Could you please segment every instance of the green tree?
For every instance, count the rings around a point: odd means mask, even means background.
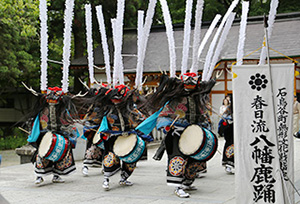
[[[29,0],[24,1],[22,0],[17,1],[7,0],[2,0],[0,3],[0,54],[0,82],[2,90],[5,89],[18,86],[18,82],[22,80],[29,81],[29,79],[33,82],[37,76],[38,78],[39,51],[38,24],[38,16],[39,14],[37,1]]]

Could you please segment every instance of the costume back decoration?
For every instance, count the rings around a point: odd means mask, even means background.
[[[182,54],[181,77],[176,77],[176,61],[174,37],[171,19],[166,0],[160,0],[165,21],[169,47],[170,59],[170,76],[163,74],[159,85],[155,92],[147,99],[146,107],[151,110],[154,114],[147,119],[136,128],[149,132],[155,121],[157,129],[162,129],[166,135],[165,139],[154,156],[154,159],[160,160],[165,148],[168,155],[167,184],[174,186],[181,187],[182,185],[191,186],[196,176],[197,172],[202,171],[206,161],[212,158],[217,150],[218,142],[216,135],[208,129],[210,128],[201,126],[205,123],[209,101],[209,95],[217,80],[211,77],[214,70],[214,67],[235,16],[232,12],[239,0],[235,0],[225,15],[216,33],[211,44],[207,55],[202,77],[198,75],[198,58],[195,62],[195,56],[200,57],[202,51],[208,39],[221,16],[217,15],[205,36],[202,42],[195,40],[198,35],[199,27],[194,29],[193,61],[190,69],[193,72],[186,72],[189,70],[188,63],[190,40],[190,29],[192,0],[186,0],[186,16],[184,29],[183,50]],[[197,4],[196,20],[200,25],[202,13],[203,1],[198,0]]]
[[[123,71],[124,67],[123,66],[122,52],[123,24],[124,16],[125,4],[125,0],[118,0],[117,5],[117,12],[116,19],[112,19],[112,27],[114,42],[114,64],[113,83],[114,87],[119,82],[120,84],[124,84],[124,78]]]
[[[99,29],[101,34],[101,39],[103,51],[105,66],[106,73],[107,79],[107,84],[110,85],[111,85],[110,61],[108,45],[107,40],[106,32],[105,27],[103,14],[102,10],[102,6],[100,5],[98,6],[96,6],[97,16],[98,21],[99,25]]]
[[[201,41],[201,32],[202,18],[203,10],[204,0],[197,0],[195,15],[195,23],[193,40],[192,49],[193,54],[192,55],[192,66],[190,72],[195,73],[198,68],[199,64],[198,59],[198,49],[200,45]]]
[[[175,45],[174,34],[173,29],[172,22],[168,6],[166,0],[160,0],[160,1],[162,8],[163,16],[165,23],[167,36],[169,48],[170,62],[170,77],[175,77],[176,73],[176,58]]]
[[[240,24],[239,36],[239,40],[237,50],[237,65],[242,65],[243,63],[244,50],[244,46],[246,38],[246,33],[247,21],[247,17],[249,9],[249,2],[245,1],[242,4],[242,14]]]
[[[206,80],[205,81],[209,80],[212,74],[216,61],[213,61],[212,63],[213,52],[214,54],[215,47],[217,44],[217,42],[225,24],[227,21],[228,17],[229,17],[236,6],[238,4],[239,0],[234,0],[225,14],[222,20],[218,29],[217,30],[212,42],[211,43],[208,52],[206,56],[205,62],[203,70],[202,80]],[[215,52],[216,58],[214,59],[216,59],[220,56],[217,54],[216,56],[216,53],[220,51],[216,50]],[[223,47],[221,46],[218,48],[220,49]],[[225,38],[227,37],[225,36],[224,36]],[[220,45],[222,45],[221,43]]]
[[[85,15],[86,27],[87,45],[88,60],[89,76],[90,82],[93,86],[94,82],[94,63],[93,48],[92,31],[92,21],[91,6],[90,4],[86,4],[85,7]]]
[[[47,88],[47,68],[48,48],[48,38],[47,29],[48,31],[47,22],[47,18],[48,20],[47,13],[47,0],[40,0],[39,8],[40,10],[40,25],[41,29],[40,33],[41,37],[40,45],[41,57],[41,70],[40,83],[40,87],[41,91],[45,91]]]
[[[65,2],[66,6],[64,20],[65,25],[64,32],[63,65],[63,71],[62,88],[56,87],[47,87],[47,51],[48,53],[47,42],[48,38],[47,33],[47,8],[46,1],[42,0],[40,4],[41,34],[41,94],[28,87],[23,83],[23,85],[37,97],[37,101],[32,110],[28,115],[29,120],[32,121],[30,134],[27,141],[32,145],[38,149],[33,156],[32,160],[35,164],[35,172],[39,177],[47,174],[54,173],[57,175],[64,175],[73,172],[76,168],[72,152],[72,148],[75,148],[76,140],[79,135],[79,132],[75,125],[78,120],[78,116],[76,108],[72,101],[75,97],[83,95],[78,94],[75,96],[68,93],[68,78],[71,41],[71,30],[73,15],[74,0],[68,0]]]
[[[146,54],[146,49],[149,36],[155,10],[155,5],[156,7],[157,0],[150,0],[149,3],[145,21],[145,24],[143,21],[144,17],[144,13],[143,11],[139,11],[138,16],[138,55],[136,72],[135,87],[139,90],[141,90],[142,86],[143,69],[145,56]]]
[[[64,37],[63,56],[63,69],[62,88],[63,92],[67,93],[68,92],[69,78],[68,80],[69,74],[69,70],[71,51],[71,38],[72,26],[72,22],[74,14],[74,0],[66,0],[65,5],[64,24],[65,24],[64,29]]]
[[[203,50],[208,40],[212,33],[218,22],[221,18],[221,15],[219,14],[217,14],[209,27],[209,28],[206,33],[198,48],[197,53],[197,57],[196,61],[198,62],[199,65],[199,60]],[[190,71],[190,72],[195,73],[197,72],[198,67],[194,66],[193,66]],[[195,30],[194,32],[196,32]]]
[[[186,73],[188,65],[188,59],[190,46],[190,42],[191,24],[192,12],[193,0],[187,0],[186,3],[185,17],[184,30],[183,48],[182,53],[182,60],[181,69],[181,73]]]

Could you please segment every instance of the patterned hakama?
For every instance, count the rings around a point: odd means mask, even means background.
[[[36,175],[41,177],[47,175],[51,174],[58,175],[67,175],[75,171],[76,169],[75,162],[73,156],[72,149],[70,148],[63,159],[59,161],[55,162],[42,158],[38,155],[36,155],[36,159],[34,164],[35,168],[35,170],[34,170]]]
[[[93,142],[88,141],[87,144],[87,146],[83,162],[84,166],[93,167],[100,167],[102,166],[103,154],[103,150],[99,147],[94,144],[91,143]]]
[[[121,162],[118,156],[113,153],[113,145],[116,139],[117,138],[110,138],[110,139],[104,142],[105,148],[103,160],[104,176],[105,177],[107,178],[112,176],[118,172],[120,169],[121,171],[121,177],[123,180],[127,180],[133,172],[136,166],[136,162],[130,164],[123,161]]]

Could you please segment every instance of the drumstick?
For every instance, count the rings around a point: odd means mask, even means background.
[[[93,106],[93,104],[91,104],[88,109],[87,111],[88,113]]]
[[[83,120],[86,119],[87,115],[88,117],[89,112],[93,106],[93,104],[91,104],[87,110],[87,112],[84,117]]]
[[[173,126],[176,121],[177,121],[180,116],[181,115],[177,115],[177,116],[174,120],[170,126],[171,128]]]
[[[86,131],[91,130],[97,132],[97,130],[92,128],[90,129],[89,129]]]
[[[213,109],[213,108],[210,104],[206,104],[210,107],[210,111],[211,111],[221,118],[225,121],[226,121],[226,119]]]
[[[23,131],[29,135],[31,133],[26,130],[20,127],[18,127],[19,129]]]

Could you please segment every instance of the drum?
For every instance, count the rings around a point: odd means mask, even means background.
[[[115,142],[113,148],[114,153],[123,161],[129,163],[133,163],[139,160],[141,157],[144,151],[146,145],[144,141],[139,137],[135,134],[131,134],[128,136],[123,136],[123,135],[118,137]]]
[[[52,132],[47,132],[42,139],[40,144],[39,147],[38,154],[42,157],[55,162],[59,161],[64,158],[65,155],[68,149],[69,143],[68,139],[58,134],[50,133]]]
[[[100,134],[101,133],[97,131],[94,135],[93,140],[93,144],[94,144],[100,148],[104,150],[104,142],[101,137]]]
[[[179,149],[183,154],[200,161],[207,161],[212,158],[215,153],[217,149],[217,139],[215,135],[210,131],[197,125],[193,124],[193,125],[188,126],[182,133],[179,140]]]

